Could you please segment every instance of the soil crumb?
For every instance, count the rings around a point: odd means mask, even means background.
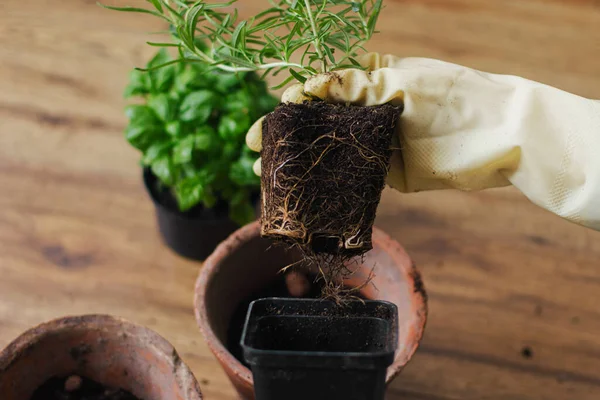
[[[87,378],[75,375],[60,378],[56,377],[50,379],[37,389],[30,400],[143,400],[136,397],[130,393],[120,389],[107,387]]]
[[[533,351],[531,347],[527,346],[526,346],[522,349],[521,353],[522,357],[526,359],[531,359],[533,356]]]

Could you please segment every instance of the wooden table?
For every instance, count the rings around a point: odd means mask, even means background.
[[[0,310],[0,348],[30,326],[65,314],[112,313],[151,327],[171,341],[199,379],[207,399],[235,399],[234,392],[196,328],[192,310],[192,289],[201,265],[178,258],[161,244],[154,222],[152,206],[141,185],[138,155],[122,138],[124,123],[122,92],[130,68],[142,65],[152,50],[145,45],[149,32],[164,28],[150,17],[101,10],[93,0],[3,0],[0,5]],[[430,318],[424,340],[416,356],[390,389],[389,399],[429,400],[536,399],[600,399],[600,234],[574,225],[535,207],[513,189],[503,189],[471,194],[451,192],[405,195],[385,191],[377,224],[403,243],[423,273],[430,300]],[[518,74],[588,97],[600,98],[600,1],[594,0],[387,0],[378,36],[369,49],[402,55],[435,57],[494,72]],[[242,0],[240,6],[245,16],[262,5],[259,0]],[[108,0],[112,4],[126,4],[123,0]]]

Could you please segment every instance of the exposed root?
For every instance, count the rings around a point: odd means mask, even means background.
[[[321,298],[334,301],[340,306],[349,301],[356,300],[363,301],[360,295],[364,288],[371,284],[374,273],[374,266],[370,271],[368,277],[358,285],[350,287],[347,283],[357,272],[363,260],[360,256],[351,257],[338,254],[315,253],[309,247],[296,244],[292,247],[298,252],[300,256],[299,260],[282,268],[279,272],[283,274],[288,273],[300,273],[304,275],[314,277],[312,284],[321,288]]]
[[[372,226],[385,182],[392,150],[392,138],[401,109],[392,106],[370,107],[347,107],[313,102],[308,104],[282,105],[266,118],[263,127],[263,160],[262,175],[263,203],[262,234],[273,238],[307,245],[317,253],[360,255],[371,249]]]
[[[303,104],[283,104],[265,118],[263,129],[262,174],[262,202],[261,235],[291,245],[300,250],[303,256],[302,264],[311,270],[324,284],[323,297],[341,303],[347,299],[358,298],[357,294],[370,282],[370,278],[362,286],[349,289],[343,284],[354,272],[349,263],[372,248],[371,235],[376,212],[385,183],[392,151],[392,141],[401,109],[390,105],[375,107],[357,107],[311,102]],[[294,265],[284,267],[284,272]]]

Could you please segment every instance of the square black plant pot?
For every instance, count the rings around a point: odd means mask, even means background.
[[[384,400],[387,369],[393,362],[398,340],[398,313],[395,304],[382,301],[352,301],[340,306],[333,302],[317,299],[266,298],[254,301],[249,308],[241,341],[245,359],[252,368],[256,400],[338,400]]]
[[[209,209],[199,205],[185,212],[179,211],[175,198],[168,189],[161,188],[157,178],[148,167],[143,169],[143,179],[145,187],[154,204],[157,223],[163,242],[176,253],[183,257],[197,261],[204,261],[215,249],[218,245],[236,230],[241,227],[229,218],[229,207],[225,201],[219,199],[213,208]],[[259,215],[259,192],[252,194],[252,199],[257,215]]]

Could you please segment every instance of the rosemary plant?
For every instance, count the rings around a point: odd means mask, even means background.
[[[268,75],[276,76],[282,71],[289,71],[289,76],[274,88],[281,88],[294,79],[303,82],[310,76],[346,68],[362,68],[355,58],[359,51],[364,50],[363,45],[376,33],[375,28],[382,6],[382,0],[269,0],[270,7],[249,19],[241,20],[235,7],[236,0],[222,2],[201,0],[145,0],[149,3],[148,8],[102,6],[113,10],[151,14],[163,20],[169,24],[173,33],[173,41],[160,43],[148,42],[153,46],[178,48],[179,58],[153,68],[161,68],[170,64],[184,62],[200,62],[228,72],[262,72],[264,77]],[[197,45],[198,41],[211,44],[205,51]]]

